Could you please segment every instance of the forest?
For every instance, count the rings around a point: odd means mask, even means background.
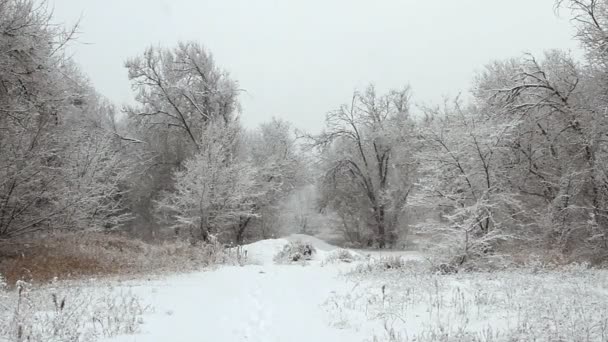
[[[151,46],[123,63],[137,103],[119,108],[97,91],[67,51],[77,37],[78,27],[55,25],[48,7],[34,0],[0,0],[0,248],[0,264],[35,241],[73,241],[72,234],[128,239],[151,245],[181,240],[191,246],[238,245],[292,233],[331,232],[344,246],[386,249],[400,248],[418,243],[452,267],[459,268],[482,260],[542,253],[564,261],[587,261],[595,265],[605,264],[608,256],[608,52],[608,3],[595,0],[559,0],[555,5],[562,15],[570,15],[585,56],[579,61],[567,52],[553,49],[540,56],[526,55],[490,62],[473,79],[472,93],[432,106],[413,106],[410,86],[380,92],[374,85],[360,89],[328,112],[322,133],[308,133],[277,117],[253,129],[245,129],[239,119],[246,114],[238,102],[243,89],[199,41],[180,41],[171,46]]]

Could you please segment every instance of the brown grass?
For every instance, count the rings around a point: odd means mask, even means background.
[[[16,281],[23,280],[38,284],[46,283],[56,278],[63,280],[95,276],[131,275],[161,272],[189,271],[217,263],[228,262],[230,257],[224,253],[222,248],[215,246],[193,246],[185,242],[167,242],[160,244],[152,244],[120,235],[119,234],[87,233],[64,233],[0,244],[0,273],[9,285],[14,285]]]

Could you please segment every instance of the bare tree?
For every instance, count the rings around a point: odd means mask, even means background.
[[[171,224],[173,228],[184,229],[192,234],[195,240],[209,241],[210,234],[214,234],[221,238],[230,235],[230,230],[242,220],[255,216],[254,207],[258,194],[256,190],[255,170],[249,162],[239,160],[238,156],[231,152],[238,143],[241,128],[234,122],[227,124],[219,119],[210,124],[202,134],[198,152],[184,163],[184,167],[174,173],[175,183],[175,191],[165,192],[157,204],[159,212],[168,218],[167,222]]]
[[[506,240],[509,234],[513,234],[520,225],[517,219],[520,211],[520,205],[517,199],[517,193],[505,186],[507,181],[506,164],[513,129],[517,127],[518,120],[496,121],[477,111],[475,107],[463,108],[461,103],[457,98],[452,106],[448,104],[442,109],[425,108],[425,119],[419,125],[419,135],[420,143],[417,154],[417,159],[421,165],[419,169],[420,176],[411,204],[435,209],[441,214],[436,222],[426,222],[419,225],[425,233],[430,233],[436,236],[438,246],[440,237],[444,237],[447,243],[445,247],[454,249],[447,256],[457,256],[456,260],[451,261],[461,264],[470,259],[488,252],[499,242]]]
[[[605,110],[606,106],[602,99],[602,87],[595,76],[586,72],[567,55],[556,50],[546,54],[545,61],[539,62],[529,55],[511,75],[512,82],[509,86],[493,89],[487,81],[482,86],[490,96],[487,109],[508,117],[519,117],[520,123],[511,146],[512,172],[508,173],[511,182],[527,199],[528,208],[548,212],[551,220],[542,224],[549,227],[545,232],[551,237],[550,242],[557,241],[561,247],[567,249],[590,238],[603,238],[606,234],[606,175],[604,169],[606,155],[605,134],[606,125]]]
[[[0,238],[10,238],[42,230],[64,228],[81,229],[86,228],[115,227],[123,221],[120,183],[126,169],[120,158],[120,144],[114,130],[108,123],[108,112],[85,78],[65,55],[65,46],[74,36],[76,28],[65,30],[53,24],[44,4],[26,0],[1,0],[0,5],[0,31],[3,37],[0,41],[0,114]]]
[[[132,188],[129,195],[129,202],[137,217],[132,224],[141,236],[155,236],[161,232],[161,228],[154,216],[154,201],[164,192],[171,191],[173,182],[172,174],[199,150],[204,138],[202,134],[209,123],[218,119],[229,125],[234,120],[239,110],[237,84],[229,76],[227,72],[218,67],[210,53],[200,44],[192,42],[181,42],[172,48],[148,47],[142,55],[129,60],[125,63],[136,96],[137,106],[126,108],[129,131],[133,137],[146,143],[140,146],[140,153],[148,162],[141,166],[140,171],[145,177],[139,176],[131,180]]]
[[[236,227],[235,241],[241,244],[247,232],[254,234],[254,238],[273,235],[279,231],[282,201],[297,189],[306,183],[306,171],[309,166],[304,163],[304,159],[296,143],[296,139],[290,123],[279,119],[274,118],[270,121],[262,124],[248,135],[242,150],[242,158],[250,160],[255,168],[257,188],[256,192],[264,195],[258,196],[254,207],[257,217],[243,218]]]
[[[598,66],[605,70],[608,66],[608,5],[605,1],[599,0],[556,0],[556,8],[566,8],[570,10],[572,15],[572,20],[577,30],[576,38],[582,43],[587,52],[588,61],[593,65]]]
[[[364,208],[372,213],[370,223],[373,228],[378,245],[383,249],[388,241],[395,241],[394,230],[397,224],[395,218],[401,214],[408,197],[412,172],[410,163],[397,159],[407,157],[405,133],[408,127],[409,103],[409,88],[394,90],[383,96],[377,96],[374,86],[369,86],[364,93],[355,92],[349,105],[343,105],[338,110],[328,113],[326,120],[326,130],[320,135],[310,137],[315,146],[323,148],[330,159],[326,161],[326,187],[347,181],[353,189],[365,199]],[[329,204],[333,201],[325,201]]]
[[[200,134],[207,122],[219,117],[226,123],[230,122],[233,118],[238,106],[237,97],[237,84],[229,78],[228,73],[218,68],[211,55],[200,45],[194,42],[181,42],[173,49],[150,47],[140,56],[128,60],[125,65],[128,70],[129,78],[136,93],[136,99],[140,104],[140,108],[128,108],[128,114],[139,117],[145,125],[174,128],[181,132],[191,144],[198,148],[200,143]]]

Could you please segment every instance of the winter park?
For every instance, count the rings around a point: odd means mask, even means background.
[[[105,1],[85,0],[0,0],[0,342],[175,342],[214,341],[305,342],[608,342],[608,0],[461,0],[457,1],[365,0],[300,1],[250,0]]]

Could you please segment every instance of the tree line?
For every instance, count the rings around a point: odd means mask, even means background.
[[[561,50],[547,51],[541,59],[531,55],[489,63],[474,79],[471,99],[454,98],[440,105],[413,110],[410,87],[380,92],[373,86],[355,92],[349,102],[327,113],[324,131],[318,134],[298,132],[287,122],[276,118],[253,129],[246,129],[240,124],[239,85],[213,58],[212,54],[197,42],[180,42],[171,48],[152,46],[124,63],[135,95],[135,104],[119,109],[99,94],[65,51],[78,30],[54,25],[46,7],[32,0],[0,0],[0,239],[11,239],[30,234],[60,230],[128,230],[149,238],[184,237],[194,242],[217,240],[238,243],[251,239],[272,237],[286,224],[306,232],[312,224],[332,227],[353,244],[391,247],[412,233],[429,234],[461,263],[506,246],[534,246],[595,258],[608,252],[607,82],[608,4],[595,0],[560,0],[555,7],[570,13],[586,57],[580,62]]]

